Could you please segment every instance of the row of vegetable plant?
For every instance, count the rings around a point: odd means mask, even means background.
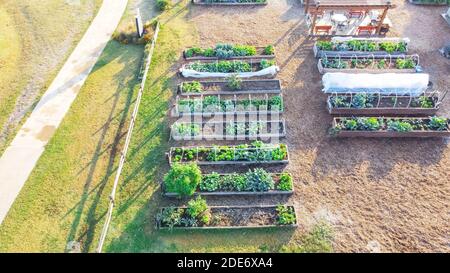
[[[256,168],[245,173],[238,173],[220,174],[215,172],[207,174],[202,174],[198,165],[194,163],[188,164],[176,164],[172,165],[171,170],[164,176],[164,185],[165,195],[171,197],[180,197],[191,196],[195,194],[204,195],[229,195],[270,194],[291,194],[293,190],[293,181],[292,176],[288,173],[270,173],[261,168]]]
[[[331,134],[334,135],[344,137],[360,136],[365,137],[435,137],[448,136],[450,135],[449,124],[450,124],[449,119],[435,116],[428,118],[423,118],[411,117],[405,118],[365,117],[352,117],[334,118],[333,125],[331,129]]]
[[[259,96],[256,94],[245,94],[247,95],[229,97],[222,95],[211,95],[183,98],[177,97],[172,115],[177,116],[189,114],[197,115],[223,114],[226,113],[255,113],[259,112],[276,113],[282,113],[284,108],[282,95],[271,95],[267,94],[263,96]]]
[[[251,139],[261,139],[277,137],[284,137],[286,134],[284,120],[275,120],[271,121],[227,121],[191,122],[175,122],[171,128],[171,136],[176,140],[229,140],[236,139],[240,140]]]
[[[344,70],[348,70],[354,72],[360,71],[365,73],[369,72],[376,73],[374,72],[384,73],[384,70],[396,70],[393,72],[397,73],[401,72],[410,73],[415,72],[418,65],[419,61],[417,56],[404,56],[403,58],[389,59],[361,58],[321,58],[318,64],[318,68],[321,73],[324,73],[336,71],[342,72]]]
[[[260,163],[270,164],[289,163],[289,155],[287,145],[282,143],[278,144],[264,143],[261,141],[254,141],[250,144],[244,144],[233,146],[208,146],[186,147],[171,147],[169,154],[169,163],[183,163],[183,164],[196,162],[199,165],[218,165],[241,164],[262,164]]]
[[[424,94],[420,96],[399,96],[364,93],[359,93],[357,94],[343,94],[345,95],[336,94],[330,95],[327,100],[328,108],[330,114],[335,115],[393,115],[397,114],[410,115],[434,115],[439,108],[440,102],[440,98],[438,93],[434,93]]]
[[[395,41],[371,40],[353,39],[355,40],[339,41],[340,42],[332,41],[320,41],[316,42],[315,46],[318,50],[325,51],[353,51],[370,52],[381,51],[385,52],[389,54],[396,52],[401,53],[406,53],[408,50],[408,44],[404,41]]]
[[[232,73],[253,72],[265,69],[275,65],[275,60],[268,60],[262,59],[264,60],[259,60],[254,62],[244,61],[228,61],[206,62],[199,62],[199,61],[188,64],[184,66],[185,69],[189,69],[198,72],[221,73]]]
[[[275,53],[274,48],[271,44],[265,47],[258,47],[246,45],[219,44],[218,44],[213,48],[207,48],[193,47],[188,49],[184,51],[184,56],[187,60],[200,59],[230,59],[237,58],[254,57],[269,58],[273,58]]]
[[[233,75],[226,80],[228,81],[212,81],[202,82],[196,81],[184,82],[180,84],[178,90],[181,95],[209,94],[224,94],[231,93],[235,94],[256,93],[281,93],[281,85],[279,80],[268,79],[254,80],[243,80],[236,76],[237,75]]]

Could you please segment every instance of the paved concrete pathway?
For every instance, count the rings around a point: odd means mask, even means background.
[[[0,159],[0,225],[2,222],[45,148],[46,145],[58,127],[102,52],[119,22],[126,7],[128,0],[104,0],[101,8],[83,37],[35,108],[10,145]]]

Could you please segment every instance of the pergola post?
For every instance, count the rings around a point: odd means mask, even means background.
[[[310,35],[314,35],[314,31],[315,27],[318,14],[318,8],[317,8],[315,13],[314,14],[313,19],[311,24],[311,28]]]
[[[387,14],[389,7],[386,7],[383,11],[383,13],[380,19],[380,21],[377,27],[376,34],[379,35],[380,35],[381,29],[384,21],[387,15]]]
[[[309,6],[310,3],[310,0],[306,0],[305,7],[305,16],[308,12]]]

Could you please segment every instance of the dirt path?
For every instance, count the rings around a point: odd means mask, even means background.
[[[55,132],[75,98],[77,94],[103,50],[120,20],[127,4],[127,0],[104,0],[102,7],[86,33],[37,105],[34,110],[3,155],[0,159],[0,223],[1,223],[45,148],[45,146]]]
[[[336,251],[354,252],[377,251],[412,252],[449,251],[450,191],[450,148],[444,140],[371,140],[367,139],[339,140],[330,138],[327,133],[331,120],[326,108],[326,97],[321,92],[321,81],[312,52],[313,40],[307,37],[303,11],[298,0],[273,0],[265,7],[244,8],[192,7],[189,16],[199,30],[201,46],[212,46],[219,42],[253,44],[258,45],[275,44],[277,54],[277,61],[282,70],[279,75],[284,89],[288,135],[286,139],[291,155],[291,162],[286,169],[294,175],[296,182],[296,194],[289,200],[295,204],[301,216],[300,224],[307,228],[320,219],[325,219],[333,225],[336,232],[334,246]],[[447,8],[414,6],[403,1],[396,0],[397,8],[388,13],[395,26],[389,36],[402,36],[411,38],[411,52],[421,55],[421,63],[439,90],[450,89],[450,61],[441,57],[437,50],[450,40],[450,29],[439,15]],[[439,115],[450,116],[450,99],[446,98]],[[254,201],[240,200],[243,204]]]

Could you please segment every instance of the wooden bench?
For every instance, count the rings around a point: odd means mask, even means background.
[[[375,33],[376,29],[376,27],[374,26],[358,26],[356,34],[359,35],[373,35]]]
[[[322,26],[315,26],[314,32],[315,34],[319,34],[323,35],[321,34],[329,35],[332,28],[332,26],[324,25]]]

